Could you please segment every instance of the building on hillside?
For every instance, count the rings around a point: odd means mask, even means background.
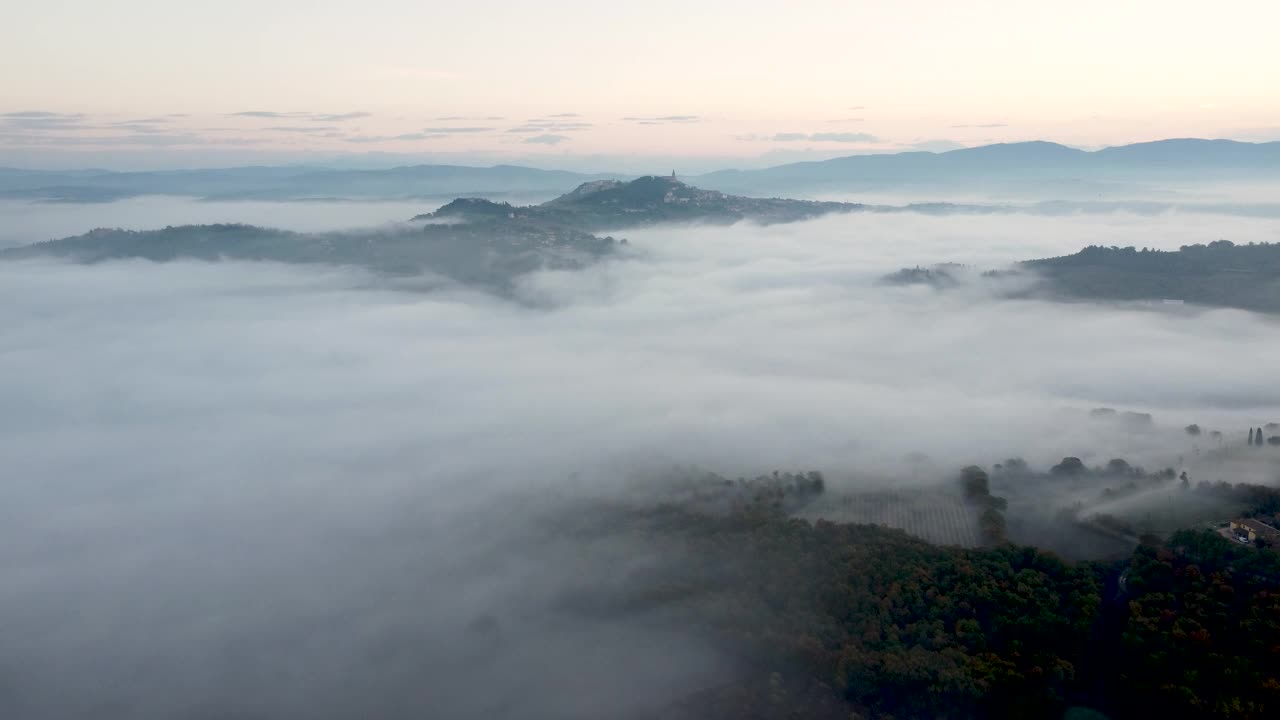
[[[1255,542],[1260,538],[1271,545],[1280,545],[1280,530],[1256,519],[1246,518],[1231,521],[1230,526],[1233,533],[1240,541]]]

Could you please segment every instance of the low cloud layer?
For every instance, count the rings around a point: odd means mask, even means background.
[[[911,453],[925,453],[944,469],[1019,454],[1038,464],[1069,454],[1155,463],[1178,447],[1163,435],[1131,436],[1091,423],[1083,411],[1099,405],[1146,411],[1174,430],[1191,421],[1228,430],[1280,418],[1280,391],[1261,368],[1280,353],[1276,321],[1238,311],[1168,312],[995,299],[978,285],[952,294],[877,285],[881,273],[918,262],[959,261],[982,267],[1024,257],[1061,254],[1090,243],[1167,247],[1225,236],[1241,243],[1275,234],[1276,222],[1220,217],[955,217],[856,215],[787,226],[648,230],[625,233],[635,254],[584,272],[530,276],[518,305],[462,290],[426,294],[348,269],[303,269],[265,264],[113,263],[88,267],[48,262],[1,263],[0,446],[9,479],[0,489],[2,559],[0,705],[12,717],[88,718],[104,708],[129,717],[615,717],[658,705],[721,673],[720,659],[695,636],[629,622],[581,623],[556,614],[555,597],[575,583],[608,582],[653,548],[582,548],[535,532],[525,500],[614,493],[637,467],[688,462],[731,475],[790,468],[819,468],[838,489],[891,479]],[[467,634],[485,616],[504,627],[504,641],[489,647]]]
[[[230,114],[233,116],[272,119],[304,119],[319,122],[335,122],[367,118],[372,117],[371,113],[363,112],[327,113],[259,111],[243,111]]]
[[[567,136],[552,134],[541,134],[525,138],[523,142],[533,144],[539,144],[556,145],[571,140],[571,138]]]
[[[88,117],[81,113],[62,113],[42,111],[18,111],[16,112],[0,113],[0,128],[19,130],[74,130],[89,127],[86,123]]]
[[[643,117],[631,116],[622,118],[624,121],[644,125],[697,123],[702,119],[696,115],[667,115],[665,116],[649,116]]]
[[[426,128],[424,132],[435,134],[470,134],[492,132],[497,128],[478,126],[439,126]]]

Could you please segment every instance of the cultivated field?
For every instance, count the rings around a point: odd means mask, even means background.
[[[976,512],[959,497],[935,492],[907,491],[872,491],[852,494],[829,493],[803,508],[796,516],[811,520],[825,519],[833,522],[871,524],[901,529],[912,535],[937,544],[973,547],[981,545]]]

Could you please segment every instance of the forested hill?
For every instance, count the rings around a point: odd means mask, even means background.
[[[117,259],[142,259],[159,262],[187,259],[204,260],[243,260],[354,265],[381,273],[412,274],[428,272],[491,289],[507,289],[517,276],[538,269],[576,269],[614,251],[615,239],[598,237],[576,229],[540,224],[506,222],[499,224],[432,224],[418,228],[398,228],[364,232],[307,234],[239,224],[177,226],[149,231],[101,229],[77,236],[0,251],[0,260],[52,256],[88,263]]]
[[[598,509],[578,520],[586,526],[656,535],[680,545],[680,561],[667,569],[637,574],[621,585],[601,584],[565,600],[564,611],[587,616],[684,617],[680,622],[711,633],[750,669],[738,681],[684,697],[656,716],[665,720],[751,718],[1061,718],[1070,707],[1085,707],[1119,718],[1156,714],[1165,717],[1265,718],[1280,713],[1280,554],[1235,544],[1211,532],[1181,532],[1164,542],[1152,540],[1118,563],[1070,563],[1035,548],[1006,545],[983,549],[942,548],[883,527],[800,521],[758,501],[725,515],[703,513],[673,505],[614,514]]]
[[[1069,298],[1109,300],[1175,300],[1204,305],[1233,307],[1264,312],[1280,312],[1280,243],[1237,245],[1225,240],[1210,243],[1185,246],[1176,251],[1090,246],[1073,255],[1022,262],[1019,266],[1034,271],[1045,280],[1047,290],[1054,295]]]
[[[770,198],[749,198],[696,188],[671,177],[646,176],[627,182],[604,180],[585,183],[569,193],[540,205],[517,206],[480,199],[460,198],[429,214],[419,216],[415,219],[458,219],[474,222],[510,219],[565,225],[590,230],[617,229],[667,223],[687,223],[730,224],[745,220],[767,224],[799,221],[827,214],[863,210],[869,206],[853,203],[825,202]]]

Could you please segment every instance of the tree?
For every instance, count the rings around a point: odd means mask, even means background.
[[[988,508],[981,513],[979,520],[979,527],[984,541],[990,544],[999,544],[1006,541],[1006,524],[1003,514],[994,508]]]
[[[1006,459],[1003,465],[1005,472],[1015,475],[1024,475],[1029,473],[1030,469],[1028,464],[1024,459],[1017,457]]]
[[[1201,429],[1199,425],[1194,423],[1186,426],[1185,431],[1188,435],[1195,436],[1199,436],[1201,433]]]
[[[1263,432],[1261,427],[1256,429],[1255,438],[1255,445],[1261,447],[1264,443],[1264,439]]]
[[[1254,429],[1251,427],[1249,430],[1248,445],[1253,447],[1254,443]]]
[[[961,470],[960,477],[964,497],[971,501],[984,498],[990,495],[988,474],[978,466],[967,466]]]
[[[1109,461],[1105,469],[1108,474],[1117,475],[1129,475],[1132,471],[1132,467],[1127,461],[1117,458]]]
[[[1267,438],[1266,442],[1271,445],[1276,446],[1280,446],[1280,436],[1272,436]]]
[[[1061,462],[1051,468],[1050,472],[1056,475],[1078,475],[1084,473],[1087,469],[1080,458],[1068,456],[1063,458]]]

